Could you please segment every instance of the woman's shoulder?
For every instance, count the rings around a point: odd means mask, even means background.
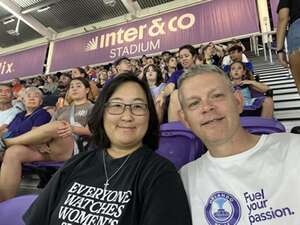
[[[82,152],[78,154],[73,156],[68,160],[67,160],[62,168],[62,171],[66,172],[67,171],[72,170],[76,167],[84,168],[85,167],[88,165],[91,165],[91,162],[96,160],[97,158],[98,150],[95,149],[84,152]]]
[[[154,151],[153,151],[146,147],[145,151],[147,151],[148,158],[147,156],[146,158],[144,167],[145,169],[145,171],[151,171],[155,173],[157,175],[168,172],[177,172],[176,168],[175,167],[170,161],[163,157],[159,155]]]

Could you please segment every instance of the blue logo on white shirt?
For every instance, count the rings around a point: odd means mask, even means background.
[[[223,225],[236,225],[240,219],[241,215],[241,207],[237,199],[231,194],[225,192],[219,191],[221,192],[216,192],[211,195],[208,200],[206,205],[205,206],[205,214],[207,222],[211,225],[216,225],[214,224]]]

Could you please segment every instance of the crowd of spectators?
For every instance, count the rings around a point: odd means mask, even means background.
[[[77,142],[78,138],[91,136],[87,124],[88,116],[95,102],[101,94],[103,88],[107,86],[118,77],[129,73],[147,83],[152,94],[159,123],[163,123],[181,120],[180,114],[181,108],[178,97],[177,81],[186,70],[190,69],[193,65],[206,64],[217,66],[225,71],[235,87],[244,95],[244,109],[248,112],[260,110],[262,117],[273,118],[273,98],[263,95],[269,90],[268,86],[254,79],[254,69],[252,63],[246,58],[244,45],[238,40],[231,40],[227,46],[210,43],[197,49],[190,45],[181,46],[176,54],[166,51],[159,56],[143,56],[139,59],[123,57],[118,59],[112,64],[96,66],[77,67],[67,72],[61,72],[32,78],[24,80],[14,79],[11,84],[0,84],[0,151],[7,150],[4,155],[0,173],[0,201],[15,196],[21,179],[22,163],[35,161],[52,160],[66,160],[83,149],[78,149]]]

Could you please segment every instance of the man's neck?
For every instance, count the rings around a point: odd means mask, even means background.
[[[207,145],[209,151],[212,156],[218,158],[231,156],[239,154],[248,150],[255,146],[259,140],[260,136],[250,134],[242,128],[238,128],[242,130],[240,130],[237,135],[236,135],[229,141],[225,143],[216,143],[218,144]]]
[[[3,103],[5,104],[0,104],[0,111],[4,111],[11,108],[12,106],[12,104],[10,103]]]

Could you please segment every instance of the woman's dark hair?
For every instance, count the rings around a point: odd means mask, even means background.
[[[85,69],[84,69],[80,67],[79,67],[74,68],[76,69],[82,74],[84,74],[84,78],[88,78],[88,74],[86,73]]]
[[[142,80],[138,78],[132,73],[123,73],[115,78],[107,85],[103,89],[95,104],[88,120],[88,125],[90,130],[92,134],[91,139],[92,144],[99,148],[103,148],[105,149],[110,147],[111,143],[105,131],[103,119],[104,121],[105,104],[118,88],[125,83],[129,82],[133,82],[138,84],[142,88],[146,95],[149,113],[148,129],[143,139],[143,144],[147,146],[154,151],[158,148],[159,136],[159,125],[158,118],[156,112],[155,107],[151,93],[147,83]]]
[[[231,68],[234,64],[238,64],[242,65],[243,68],[246,72],[245,76],[241,79],[254,80],[255,80],[255,79],[251,71],[247,69],[246,65],[242,62],[241,61],[237,61],[232,63],[231,63],[229,67],[229,70],[228,75],[230,79],[230,76]]]
[[[142,78],[147,84],[147,79],[146,74],[150,68],[151,66],[157,74],[157,78],[155,84],[157,86],[159,86],[164,80],[162,76],[162,73],[159,67],[153,64],[150,64],[146,66],[143,72],[143,78]]]
[[[196,49],[191,45],[187,44],[189,45],[185,45],[180,47],[178,52],[183,51],[181,50],[186,49],[192,54],[190,55],[195,56],[197,53]]]

